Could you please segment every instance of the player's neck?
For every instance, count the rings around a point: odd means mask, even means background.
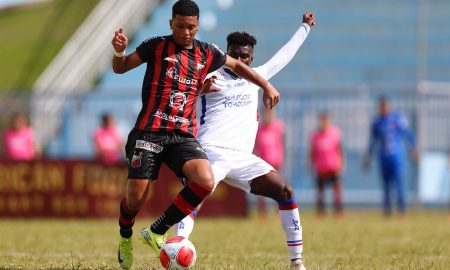
[[[224,67],[224,71],[228,73],[228,74],[232,76],[233,79],[236,79],[241,77],[239,76],[230,69]]]

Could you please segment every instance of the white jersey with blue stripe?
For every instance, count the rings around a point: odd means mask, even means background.
[[[258,125],[257,113],[258,105],[258,91],[259,87],[242,78],[241,78],[225,67],[222,67],[211,75],[217,76],[216,85],[221,91],[204,94],[201,96],[202,108],[199,131],[197,138],[201,145],[205,147],[212,146],[247,152],[251,153],[253,151]],[[304,22],[287,43],[265,64],[254,69],[259,75],[268,80],[286,66],[294,56],[309,33],[310,27]]]

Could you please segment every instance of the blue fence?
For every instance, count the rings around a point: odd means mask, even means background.
[[[381,197],[376,158],[371,171],[367,172],[362,169],[362,158],[366,151],[369,135],[369,128],[372,117],[376,114],[376,102],[378,94],[397,93],[389,95],[394,107],[406,115],[416,135],[423,154],[434,152],[444,153],[449,147],[450,122],[447,117],[450,113],[450,95],[439,96],[415,93],[415,89],[387,89],[383,92],[361,87],[340,89],[281,89],[282,101],[276,108],[278,116],[284,120],[286,125],[286,161],[283,174],[292,184],[304,201],[310,202],[314,200],[314,182],[311,174],[307,169],[307,153],[310,135],[317,125],[317,114],[325,110],[330,113],[333,121],[342,131],[346,160],[346,169],[343,176],[346,202],[355,204],[378,203]],[[73,96],[67,100],[63,124],[59,134],[47,149],[48,155],[56,157],[74,157],[89,158],[93,156],[92,134],[103,112],[113,112],[125,139],[128,132],[132,127],[141,106],[139,90],[134,89],[123,89],[120,94],[114,91],[115,94],[93,93],[82,96]],[[408,160],[405,170],[405,176],[408,201],[411,203],[418,199],[419,171],[419,164],[414,164]]]

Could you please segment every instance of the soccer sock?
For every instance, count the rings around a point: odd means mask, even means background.
[[[194,219],[197,213],[198,212],[194,210],[190,215],[186,216],[183,220],[179,222],[175,228],[175,236],[182,236],[188,239],[193,230],[194,226]]]
[[[291,260],[302,258],[303,245],[302,236],[302,229],[298,207],[295,198],[290,199],[285,201],[279,201],[279,211],[281,223],[286,236],[288,249],[289,251]]]
[[[132,228],[135,222],[135,217],[137,213],[132,211],[127,208],[126,203],[126,199],[125,197],[121,200],[120,205],[120,214],[119,221],[120,231],[120,235],[125,238],[130,238],[132,235]]]
[[[171,226],[179,222],[184,218],[192,213],[196,208],[212,191],[201,186],[193,182],[189,182],[180,192],[173,201],[169,207],[150,227],[151,231],[155,233],[160,235],[164,234],[168,231]]]

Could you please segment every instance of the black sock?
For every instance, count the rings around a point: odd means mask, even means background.
[[[185,217],[192,213],[195,209],[211,192],[211,190],[206,189],[199,185],[191,181],[188,185],[183,188],[174,200],[172,204],[168,208],[151,226],[151,231],[155,233],[160,235],[164,234],[168,231],[170,227],[179,222]]]
[[[120,214],[119,221],[120,231],[120,235],[125,238],[129,238],[131,237],[133,232],[132,228],[135,222],[135,217],[137,213],[137,212],[134,213],[126,207],[126,198],[121,199],[120,208]]]

